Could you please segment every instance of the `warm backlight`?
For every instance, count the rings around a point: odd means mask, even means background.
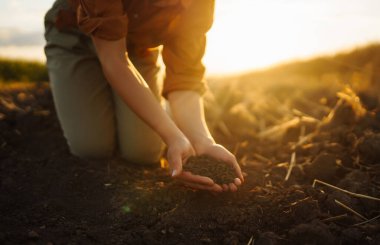
[[[296,1],[278,0],[257,1],[253,0],[218,0],[216,4],[214,27],[209,31],[207,53],[204,61],[210,74],[237,72],[250,69],[260,68],[292,59],[303,58],[321,54],[329,53],[380,40],[380,23],[380,18],[374,9],[380,9],[380,2],[372,0],[359,1],[327,0]]]

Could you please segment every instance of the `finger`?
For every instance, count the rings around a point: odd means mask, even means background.
[[[228,191],[229,189],[228,185],[226,184],[224,184],[222,185],[223,191]]]
[[[222,192],[222,190],[220,186],[216,185],[208,186],[210,185],[204,185],[196,183],[190,182],[184,182],[184,185],[191,188],[201,190],[205,190],[215,192]]]
[[[235,178],[234,180],[234,184],[237,186],[240,186],[242,183],[240,179],[239,178]]]
[[[230,191],[235,192],[237,191],[237,187],[232,183],[230,183],[229,186]]]
[[[234,155],[230,155],[229,157],[222,161],[224,161],[228,163],[232,164],[232,166],[235,170],[235,172],[239,178],[240,178],[243,183],[244,181],[244,177],[241,170],[240,166],[237,161],[235,156]]]
[[[190,151],[184,156],[183,155],[183,159],[182,163],[185,164],[188,160],[189,158],[196,155],[194,149],[191,147]]]
[[[218,184],[215,183],[214,186],[214,188],[218,190],[218,192],[223,192],[223,188]]]
[[[234,157],[231,162],[232,162],[234,168],[236,173],[241,180],[243,182],[244,182],[244,178],[240,167],[235,157]]]
[[[180,155],[178,154],[176,155],[171,157],[170,160],[169,165],[172,166],[172,177],[176,177],[180,175],[182,171],[182,159]]]
[[[191,172],[185,171],[183,171],[181,175],[178,176],[178,180],[179,179],[183,181],[196,183],[204,185],[208,185],[209,186],[214,185],[214,181],[210,178],[205,176],[195,175],[194,176]]]

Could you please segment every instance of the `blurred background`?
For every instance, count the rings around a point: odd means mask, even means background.
[[[377,12],[380,8],[380,1],[374,0],[276,0],[259,1],[255,0],[217,0],[214,26],[210,32],[207,50],[204,61],[208,69],[208,75],[239,73],[243,71],[259,69],[289,61],[302,59],[348,50],[371,43],[380,41],[380,16]],[[0,57],[20,58],[44,61],[43,47],[44,43],[43,32],[43,20],[44,14],[53,3],[53,0],[28,1],[24,0],[0,0]]]

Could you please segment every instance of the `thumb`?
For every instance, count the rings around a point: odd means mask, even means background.
[[[174,156],[171,159],[172,173],[172,177],[176,177],[181,174],[182,170],[182,159],[180,154],[178,154]]]

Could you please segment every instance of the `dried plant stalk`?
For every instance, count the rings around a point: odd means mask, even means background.
[[[343,99],[341,98],[340,98],[337,103],[336,103],[334,107],[327,116],[327,117],[324,118],[323,123],[326,124],[330,122],[334,116],[336,111],[343,103]]]
[[[276,125],[266,130],[259,133],[258,136],[260,138],[268,138],[266,137],[273,138],[277,138],[287,129],[296,125],[300,123],[300,121],[301,121],[299,117],[297,117],[278,125]]]
[[[352,213],[356,215],[362,219],[366,221],[368,221],[368,219],[356,211],[352,209],[346,205],[339,201],[335,199],[335,203],[344,208]]]
[[[344,218],[348,216],[346,212],[345,214],[335,216],[327,218],[322,220],[324,222],[328,222],[338,220]]]
[[[292,146],[292,150],[294,150],[298,147],[312,140],[317,134],[318,133],[315,132],[311,133],[302,137],[302,138],[300,137],[297,143],[293,145]]]
[[[380,218],[380,215],[379,215],[375,217],[359,223],[352,225],[355,226],[359,226],[364,224],[369,223],[379,218]]]
[[[248,245],[253,245],[254,243],[253,234],[247,244]]]
[[[339,92],[338,91],[337,96],[351,105],[354,110],[355,114],[357,118],[361,117],[366,114],[366,110],[362,105],[360,99],[357,95],[350,87],[346,86],[344,90],[345,91]]]
[[[372,200],[376,201],[380,201],[380,198],[373,197],[366,195],[356,193],[352,192],[346,190],[335,186],[322,181],[317,179],[315,179],[312,186],[314,188],[316,183],[319,183],[334,189],[345,193],[359,198],[363,198]]]
[[[259,160],[264,162],[269,163],[271,162],[271,160],[257,153],[253,153],[253,156]]]
[[[296,161],[296,152],[293,152],[291,156],[291,159],[289,167],[286,175],[285,180],[286,181],[288,180],[291,174],[292,170],[295,165]]]

